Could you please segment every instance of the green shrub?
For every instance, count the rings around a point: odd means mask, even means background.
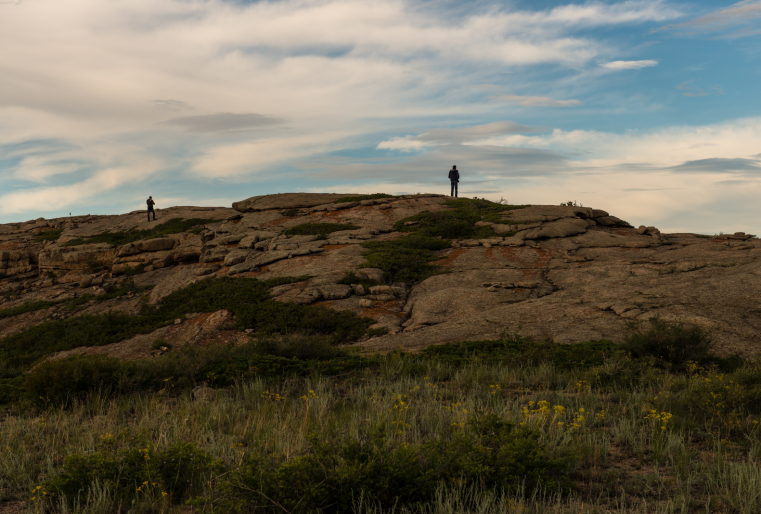
[[[452,199],[444,203],[452,210],[431,212],[425,211],[398,221],[394,225],[394,229],[403,232],[413,232],[431,237],[442,237],[447,239],[480,238],[492,237],[496,235],[493,229],[489,226],[476,226],[475,223],[479,221],[486,221],[504,224],[508,222],[499,217],[499,213],[522,208],[527,206],[513,206],[496,203],[481,199],[463,199]],[[409,222],[416,222],[412,225],[405,225]]]
[[[213,474],[222,470],[223,466],[193,444],[186,442],[177,442],[163,449],[157,449],[146,443],[134,447],[117,450],[114,436],[106,436],[103,449],[91,455],[72,454],[66,457],[63,470],[43,483],[41,489],[49,494],[51,503],[63,498],[70,507],[84,502],[90,489],[97,483],[107,486],[114,496],[115,503],[129,504],[139,501],[160,502],[168,495],[176,503],[203,491],[203,483]]]
[[[224,277],[219,279],[204,280],[170,294],[155,306],[145,305],[139,315],[109,312],[105,314],[81,316],[39,324],[0,340],[0,359],[8,366],[26,368],[47,355],[81,346],[100,346],[120,341],[138,334],[149,333],[190,312],[214,312],[225,308],[236,315],[238,326],[242,329],[252,328],[259,334],[291,334],[298,333],[325,336],[334,344],[359,339],[375,320],[360,317],[350,311],[336,311],[325,307],[277,302],[269,298],[269,289],[276,285],[303,280],[303,277],[286,277],[263,281],[253,279]],[[112,297],[135,289],[131,282],[125,281],[121,289],[95,298]],[[87,302],[86,295],[74,302]]]
[[[149,229],[113,232],[107,231],[97,235],[84,239],[80,238],[69,241],[64,245],[69,246],[74,246],[92,243],[107,243],[119,246],[136,241],[140,240],[156,238],[175,233],[179,233],[188,231],[201,225],[215,221],[211,219],[207,219],[193,218],[184,220],[181,218],[173,218],[165,222],[157,225]]]
[[[0,319],[14,316],[28,312],[30,312],[48,308],[63,302],[60,301],[53,301],[33,300],[22,304],[12,308],[0,310]]]
[[[358,226],[349,224],[327,223],[305,223],[287,229],[285,233],[287,235],[305,235],[326,236],[331,233],[346,230],[353,230],[362,228]]]
[[[362,195],[346,197],[334,201],[333,203],[346,203],[373,199],[377,199],[394,198],[394,196],[389,194],[383,193],[378,193],[374,194]]]
[[[362,247],[370,250],[365,255],[367,262],[360,267],[381,268],[385,273],[385,279],[389,282],[418,282],[441,272],[440,268],[428,263],[443,258],[434,252],[451,247],[450,241],[417,234],[412,234],[394,240],[384,241],[370,241],[362,243]]]
[[[344,435],[315,436],[310,437],[311,448],[306,454],[289,458],[253,455],[223,479],[220,485],[221,498],[217,499],[222,512],[251,512],[255,511],[300,513],[319,512],[339,514],[353,512],[353,506],[359,498],[381,510],[396,508],[404,510],[413,509],[431,500],[439,487],[459,485],[497,491],[514,492],[522,490],[529,495],[538,489],[556,490],[568,485],[565,475],[567,465],[565,460],[551,458],[539,441],[539,433],[525,428],[516,428],[495,415],[472,416],[466,429],[453,429],[418,444],[402,444],[388,440],[385,426],[381,426],[355,439]]]
[[[102,302],[125,295],[130,293],[139,294],[152,289],[153,285],[145,286],[139,286],[135,285],[131,277],[129,277],[120,283],[117,288],[105,294],[97,295],[86,293],[74,299],[66,301],[66,306],[68,309],[72,309],[90,302],[91,301]]]
[[[299,216],[305,213],[299,209],[288,209],[279,213],[281,216],[288,217],[292,217]]]
[[[35,239],[38,241],[56,241],[60,237],[64,230],[62,229],[55,230],[43,231],[36,234]]]
[[[352,271],[347,271],[341,279],[336,283],[347,285],[357,284],[361,285],[367,289],[380,284],[378,282],[367,277],[358,275]]]
[[[42,323],[10,336],[0,339],[0,358],[10,366],[27,367],[47,355],[81,346],[99,346],[120,341],[139,333],[149,333],[162,325],[164,321],[154,316],[137,316],[111,312],[101,315],[87,315]]]
[[[545,342],[535,342],[532,338],[513,335],[505,339],[489,341],[469,341],[430,346],[421,351],[424,356],[459,366],[471,362],[494,363],[510,363],[531,366],[549,362],[559,369],[585,369],[601,365],[607,357],[619,351],[619,346],[611,341],[603,340],[594,340],[572,344]]]
[[[711,352],[712,338],[709,332],[699,326],[686,327],[681,323],[669,324],[657,317],[650,319],[651,327],[647,330],[635,329],[625,336],[625,341],[621,348],[629,353],[635,358],[654,357],[660,365],[675,371],[683,370],[689,361],[703,365],[718,362],[718,357]]]
[[[30,373],[24,376],[23,387],[35,398],[40,398],[60,404],[65,404],[83,397],[91,392],[110,388],[117,384],[120,376],[125,373],[130,365],[123,363],[118,359],[101,355],[75,356],[53,361],[47,361],[40,364]]]

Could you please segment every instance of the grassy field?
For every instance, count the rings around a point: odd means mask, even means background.
[[[233,349],[208,349],[213,354],[173,352],[154,360],[165,375],[162,388],[119,394],[113,383],[92,384],[93,390],[73,403],[46,401],[7,410],[0,428],[0,496],[28,501],[29,512],[306,512],[537,513],[761,513],[761,438],[758,431],[761,408],[761,365],[736,359],[720,359],[710,354],[710,337],[700,330],[657,323],[632,332],[623,348],[601,340],[575,345],[539,343],[513,335],[498,341],[472,342],[432,347],[418,355],[357,356],[316,344],[314,354],[298,356],[293,349],[310,344],[308,338],[251,343],[247,353],[260,359],[230,374],[222,364],[236,361]],[[206,362],[219,365],[201,377],[210,387],[193,390],[193,383],[180,384],[174,373]]]

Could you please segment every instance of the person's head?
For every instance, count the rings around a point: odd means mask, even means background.
[[[152,199],[152,196],[149,196],[149,199]]]
[[[456,165],[453,165],[452,169],[454,170],[457,169]]]

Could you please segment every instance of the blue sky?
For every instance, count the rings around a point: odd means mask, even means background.
[[[653,224],[666,231],[759,232],[761,149],[761,0],[676,2],[662,1],[587,2],[527,1],[501,2],[306,0],[259,2],[211,0],[0,1],[0,158],[0,223],[73,214],[120,213],[144,207],[145,197],[153,195],[159,208],[174,205],[224,205],[254,195],[292,191],[385,192],[393,193],[448,192],[446,173],[453,163],[462,171],[461,194],[517,203],[552,204],[570,200],[609,211],[635,224]]]

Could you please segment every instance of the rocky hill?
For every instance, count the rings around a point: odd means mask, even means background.
[[[604,339],[621,342],[628,323],[656,317],[710,329],[721,353],[758,354],[761,329],[761,241],[750,235],[663,234],[653,227],[634,227],[602,210],[573,206],[515,206],[429,194],[409,196],[294,193],[253,197],[233,204],[231,208],[175,207],[158,211],[159,220],[147,223],[143,210],[117,216],[91,215],[0,225],[0,342],[34,327],[107,312],[137,315],[148,305],[158,305],[172,293],[207,280],[223,277],[269,279],[271,297],[280,302],[322,306],[374,319],[374,326],[353,343],[369,350],[415,349],[451,341],[494,339],[507,332],[564,342]],[[204,313],[195,308],[169,323],[143,328],[123,339],[72,345],[50,357],[103,353],[126,359],[145,358],[189,344],[200,345],[246,341],[253,329],[241,329],[228,308]]]

